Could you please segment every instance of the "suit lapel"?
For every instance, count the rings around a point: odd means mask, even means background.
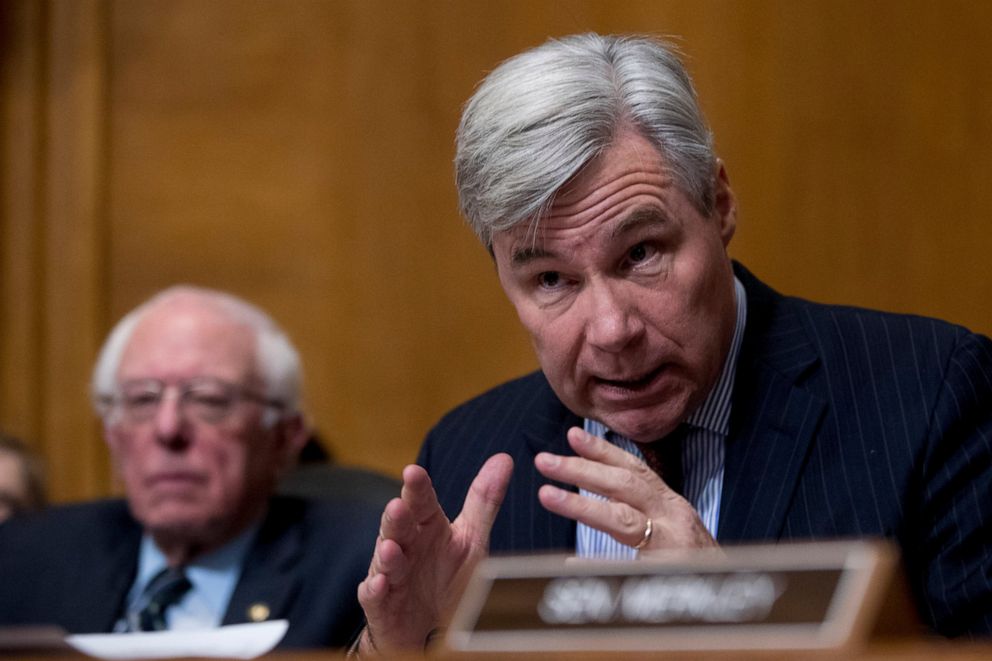
[[[109,598],[106,604],[95,605],[96,600],[91,600],[88,608],[93,608],[95,612],[94,617],[104,624],[99,628],[104,631],[110,631],[124,612],[128,593],[136,575],[137,567],[138,550],[140,546],[140,535],[136,534],[128,543],[122,544],[118,541],[117,547],[111,552],[113,559],[112,565],[115,569],[98,580],[105,580],[109,588]]]
[[[533,414],[534,424],[524,429],[523,434],[527,442],[531,458],[540,452],[551,452],[562,455],[575,456],[575,453],[567,443],[566,434],[569,428],[573,426],[582,427],[583,421],[580,417],[574,414],[564,406],[545,382],[546,391],[542,391],[539,404]]]
[[[727,442],[718,539],[722,541],[775,540],[781,536],[786,516],[816,431],[826,409],[826,401],[802,389],[801,382],[817,367],[819,359],[798,317],[783,298],[762,284],[737,264],[735,271],[746,287],[748,298],[748,318],[735,381],[730,434]]]
[[[538,452],[549,452],[566,456],[576,456],[567,442],[566,433],[571,426],[582,426],[583,420],[566,408],[556,396],[545,378],[541,374],[541,386],[533,401],[532,414],[521,419],[533,419],[533,425],[524,428],[522,433],[526,441],[526,456],[522,458],[527,464],[516,469],[521,485],[526,491],[524,495],[535,509],[535,516],[531,517],[533,527],[529,535],[529,539],[540,540],[542,548],[559,549],[572,549],[575,544],[575,522],[549,512],[537,501],[537,491],[541,484],[550,483],[567,490],[577,491],[576,486],[547,480],[534,469],[534,458]]]
[[[299,501],[272,499],[268,513],[248,554],[239,580],[231,599],[223,621],[224,625],[287,617],[289,605],[301,587],[302,578],[295,570],[303,550],[303,526],[299,524],[302,514],[303,503]]]
[[[127,595],[135,577],[141,536],[141,527],[129,514],[126,503],[122,501],[108,502],[106,510],[100,512],[100,517],[93,527],[93,535],[101,535],[99,544],[92,547],[81,545],[77,549],[93,548],[93,556],[76,555],[75,574],[72,578],[74,586],[58,596],[61,600],[60,609],[65,615],[65,626],[67,630],[77,632],[110,632],[123,613]]]

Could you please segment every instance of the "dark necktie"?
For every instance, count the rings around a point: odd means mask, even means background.
[[[168,629],[165,618],[166,611],[180,600],[191,589],[192,585],[181,568],[170,567],[163,570],[153,578],[143,592],[144,607],[140,611],[138,615],[138,623],[141,631],[159,631]]]
[[[637,444],[648,466],[672,489],[679,494],[683,495],[684,479],[682,461],[683,442],[691,429],[690,424],[682,423],[673,432],[661,439],[650,443],[641,443]]]

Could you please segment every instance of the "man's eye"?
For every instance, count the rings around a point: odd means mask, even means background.
[[[542,272],[538,277],[538,283],[542,288],[551,289],[555,288],[561,284],[561,277],[559,273],[554,271],[549,271],[547,272]]]
[[[631,248],[628,254],[628,258],[631,263],[637,264],[645,260],[650,256],[651,252],[646,243],[640,243]]]
[[[160,397],[157,393],[138,393],[136,394],[128,394],[123,399],[125,406],[132,408],[155,406],[158,404]]]
[[[190,400],[196,405],[206,408],[223,409],[229,407],[232,403],[230,397],[223,395],[207,393],[190,393]]]
[[[622,264],[623,269],[637,268],[652,263],[658,252],[657,247],[651,243],[647,242],[641,242],[631,247],[627,252]]]

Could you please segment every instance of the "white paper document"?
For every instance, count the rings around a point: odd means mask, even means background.
[[[187,657],[219,657],[248,659],[257,657],[272,650],[284,636],[288,627],[288,620],[274,620],[265,622],[231,625],[213,629],[109,634],[81,634],[66,636],[66,642],[75,649],[85,654],[102,659],[149,659]]]

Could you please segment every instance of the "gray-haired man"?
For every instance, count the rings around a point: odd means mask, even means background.
[[[645,550],[710,546],[734,542],[862,536],[892,537],[901,544],[921,614],[932,627],[948,635],[992,633],[992,365],[992,343],[986,338],[935,320],[823,305],[779,295],[726,254],[737,224],[736,203],[725,168],[716,156],[687,74],[669,48],[655,39],[586,35],[554,40],[506,61],[487,76],[465,108],[458,134],[456,172],[462,211],[494,258],[500,283],[532,338],[542,370],[492,390],[452,411],[429,433],[416,466],[406,467],[402,497],[387,505],[374,559],[358,594],[369,621],[358,648],[365,651],[420,647],[446,616],[474,562],[489,551],[565,550],[589,557],[630,558]]]
[[[354,634],[362,618],[354,593],[365,571],[378,527],[378,508],[362,502],[319,502],[273,496],[278,476],[293,463],[308,432],[300,406],[300,361],[294,346],[270,317],[257,308],[227,293],[179,286],[160,293],[122,319],[108,337],[93,373],[93,393],[115,467],[127,498],[60,507],[0,526],[0,624],[56,624],[73,633],[208,628],[220,625],[286,618],[290,625],[282,646],[297,647],[344,646]]]

